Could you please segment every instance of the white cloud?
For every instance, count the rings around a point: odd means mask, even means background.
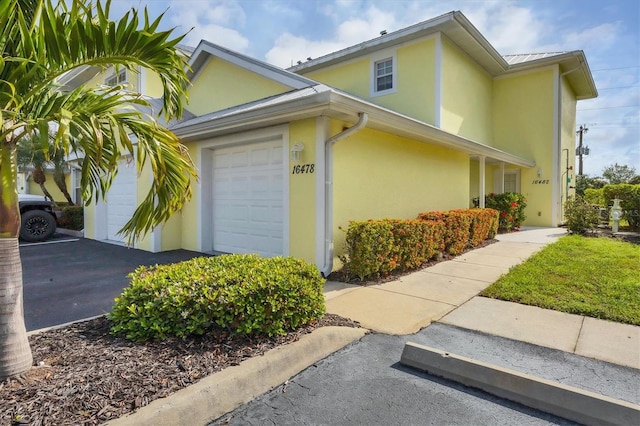
[[[274,47],[267,52],[265,56],[268,62],[283,67],[287,67],[299,60],[303,60],[309,57],[316,58],[376,37],[381,30],[396,28],[397,24],[393,14],[383,11],[375,7],[369,7],[362,17],[347,19],[338,25],[332,38],[327,40],[312,40],[286,32],[275,40]]]
[[[565,35],[563,40],[566,45],[575,49],[583,49],[587,46],[597,49],[605,49],[613,45],[618,37],[620,27],[620,23],[605,23],[595,27],[589,28],[579,32],[571,32]]]
[[[236,0],[228,0],[212,2],[199,1],[195,2],[182,2],[178,0],[171,0],[170,5],[171,22],[185,31],[192,29],[183,42],[194,47],[203,39],[222,45],[230,49],[242,52],[247,50],[250,41],[235,27],[242,28],[246,20],[245,12]]]

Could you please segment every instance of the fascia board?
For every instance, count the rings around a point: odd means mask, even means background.
[[[203,40],[196,49],[189,63],[191,70],[189,73],[190,78],[197,76],[200,68],[206,63],[209,56],[216,57],[237,66],[294,89],[299,89],[311,86],[317,83],[305,77],[294,74],[258,60]]]
[[[563,71],[576,70],[568,74],[568,78],[572,83],[574,90],[576,90],[576,100],[597,98],[598,94],[597,89],[589,66],[583,51],[578,50],[557,55],[512,65],[504,74],[507,75],[527,70],[539,69],[551,65],[559,64]],[[575,73],[579,71],[582,78],[576,78]],[[583,90],[578,92],[581,85]]]
[[[229,115],[192,125],[173,129],[174,134],[185,141],[191,141],[249,129],[275,125],[301,119],[325,115],[329,107],[329,93],[325,92],[287,102]]]
[[[475,155],[481,155],[523,167],[533,167],[535,162],[514,155],[447,132],[414,119],[366,102],[345,94],[333,91],[325,91],[311,96],[236,114],[174,129],[173,132],[184,141],[192,141],[250,129],[275,125],[311,117],[324,116],[347,121],[357,121],[358,112],[366,112],[369,116],[369,127],[401,136]]]
[[[435,32],[437,27],[451,20],[454,12],[450,12],[427,21],[422,22],[358,44],[320,57],[302,64],[291,67],[286,70],[297,73],[302,71],[307,72],[319,69],[323,69],[327,66],[342,62],[353,57],[360,56],[385,47],[425,36],[424,32],[431,29]]]
[[[371,104],[361,102],[349,96],[333,92],[330,111],[334,114],[338,112],[349,113],[356,119],[358,112],[365,112],[370,116],[367,127],[432,144],[460,151],[472,155],[480,155],[524,167],[534,167],[536,162],[501,150],[455,135],[409,117]]]

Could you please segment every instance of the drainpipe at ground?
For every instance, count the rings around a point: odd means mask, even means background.
[[[355,125],[327,139],[325,143],[325,185],[324,194],[325,198],[324,227],[324,262],[321,270],[322,276],[327,277],[332,272],[334,252],[333,243],[333,146],[339,141],[359,131],[365,127],[368,121],[368,117],[367,113],[361,112],[358,113],[359,119]]]

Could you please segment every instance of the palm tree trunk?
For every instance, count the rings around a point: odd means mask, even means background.
[[[72,198],[68,192],[64,174],[64,172],[58,172],[57,169],[54,173],[54,181],[59,189],[62,193],[66,199],[69,205],[74,205]]]
[[[22,272],[18,240],[20,225],[20,217],[17,190],[17,172],[15,144],[9,141],[0,141],[0,380],[21,374],[29,370],[32,364],[32,356],[27,337],[23,313],[23,291]]]
[[[41,165],[36,164],[32,175],[34,182],[39,185],[44,196],[46,197],[57,207],[55,201],[45,186],[46,176],[44,171]]]
[[[21,374],[29,370],[32,364],[32,355],[28,340],[24,321],[23,304],[22,272],[18,242],[18,238],[0,238],[0,380]]]

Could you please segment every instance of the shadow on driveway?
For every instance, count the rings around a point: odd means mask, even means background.
[[[151,265],[178,262],[205,254],[184,250],[154,253],[86,239],[70,239],[66,238],[47,244],[21,244],[20,250],[23,269],[25,322],[28,331],[65,323],[103,314],[110,311],[115,297],[129,284],[127,275],[141,265]]]

